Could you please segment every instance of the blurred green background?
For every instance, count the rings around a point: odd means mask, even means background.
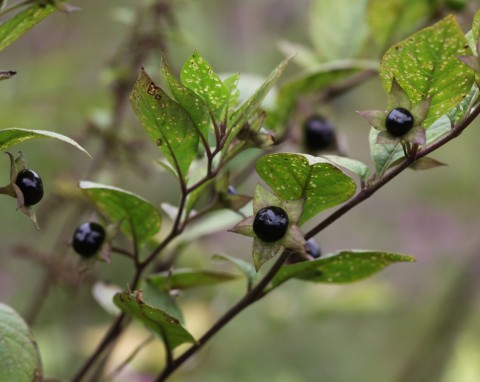
[[[435,153],[435,158],[450,165],[425,172],[407,171],[317,237],[323,252],[353,248],[392,251],[416,256],[417,263],[396,265],[361,283],[337,286],[315,285],[292,281],[236,318],[197,356],[172,377],[172,381],[257,381],[296,382],[319,380],[337,382],[364,381],[478,381],[480,374],[480,304],[477,281],[480,269],[480,222],[478,152],[480,125],[477,121],[458,139]],[[15,127],[52,130],[79,139],[93,155],[99,152],[99,143],[85,137],[87,122],[108,120],[112,99],[109,86],[113,73],[105,69],[129,33],[128,21],[142,1],[113,0],[77,2],[83,10],[71,14],[55,13],[2,53],[1,68],[19,72],[15,79],[3,82],[0,91],[1,115],[0,128]],[[177,69],[196,48],[218,72],[236,72],[265,76],[283,57],[276,44],[284,39],[309,45],[306,23],[309,2],[305,0],[201,0],[173,1],[179,29],[166,31],[167,52],[172,66]],[[64,260],[76,270],[80,268],[73,252],[66,247],[73,228],[94,212],[91,208],[83,208],[76,221],[67,221],[74,207],[63,204],[60,210],[38,207],[40,231],[17,210],[14,199],[1,197],[0,299],[26,316],[33,306],[45,271],[34,261],[21,258],[13,248],[21,243],[48,255],[54,248],[65,247]],[[46,375],[67,381],[98,341],[111,320],[91,296],[91,284],[64,281],[51,289],[33,329],[40,346]],[[316,106],[331,118],[346,141],[350,156],[369,163],[368,126],[354,111],[385,107],[385,93],[376,77],[329,104]],[[47,194],[83,178],[94,160],[59,142],[44,140],[20,144],[11,150],[25,152],[29,166],[41,174]],[[163,202],[175,203],[179,194],[173,179],[152,165],[158,154],[148,143],[137,156],[147,168],[146,172],[137,171],[124,160],[106,165],[92,178],[137,192],[157,205]],[[197,338],[245,291],[241,280],[218,287],[186,293],[179,298],[189,328]],[[181,259],[181,265],[212,267],[211,254],[221,252],[248,259],[250,240],[223,231],[188,247]],[[161,346],[153,344],[146,347],[117,381],[149,381],[164,361]],[[93,271],[96,276],[126,288],[130,277],[129,262],[114,256],[111,265],[97,263]],[[140,325],[134,326],[124,336],[108,367],[113,368],[148,334]],[[124,136],[144,139],[143,131],[129,109],[121,130]],[[159,55],[143,63],[154,78],[159,78]],[[9,166],[6,154],[0,170],[0,181],[8,184]],[[239,187],[239,191],[251,195],[256,179],[252,178]],[[299,68],[291,63],[285,78],[295,74]],[[465,32],[471,21],[465,18]]]

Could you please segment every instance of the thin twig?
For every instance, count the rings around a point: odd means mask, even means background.
[[[305,239],[309,239],[327,227],[354,207],[369,197],[379,189],[392,180],[411,165],[414,161],[426,156],[444,145],[459,135],[480,113],[480,107],[478,107],[459,124],[458,126],[445,136],[419,152],[415,152],[414,157],[406,158],[404,161],[380,178],[369,187],[364,189],[348,202],[312,229],[305,235]],[[288,255],[288,251],[284,251],[265,276],[238,302],[227,311],[201,338],[184,353],[174,360],[170,366],[167,365],[160,375],[157,377],[156,382],[160,382],[164,381],[180,366],[205,345],[206,342],[211,338],[244,309],[260,299],[272,290],[265,292],[265,289],[281,267],[285,261]]]

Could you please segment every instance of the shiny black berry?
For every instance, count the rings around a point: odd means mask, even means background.
[[[255,216],[253,224],[253,229],[256,235],[262,240],[266,242],[274,242],[280,240],[286,234],[289,222],[288,215],[282,208],[274,206],[269,206],[259,210]]]
[[[229,185],[227,189],[227,193],[230,195],[234,195],[238,194],[238,193],[235,187],[231,185]]]
[[[94,222],[87,222],[80,225],[76,230],[73,236],[72,245],[74,250],[80,255],[85,258],[93,256],[100,248],[103,243],[105,239],[105,231],[103,227],[99,224]]]
[[[387,131],[394,136],[398,137],[402,136],[408,132],[412,128],[414,123],[414,119],[411,113],[407,109],[400,107],[391,110],[386,119],[385,123]]]
[[[17,175],[15,183],[19,188],[22,192],[24,197],[24,204],[28,206],[37,204],[42,198],[44,194],[43,184],[42,180],[38,174],[34,171],[30,169],[25,169],[20,171]]]
[[[326,149],[331,146],[335,139],[334,127],[330,122],[321,116],[315,115],[308,118],[304,123],[304,143],[307,150],[312,151],[320,151]]]
[[[311,238],[312,239],[307,240],[306,245],[307,253],[312,257],[315,259],[316,259],[321,257],[321,251],[320,247],[316,241],[315,239]]]

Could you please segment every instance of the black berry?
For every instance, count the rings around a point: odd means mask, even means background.
[[[286,234],[289,222],[288,215],[282,208],[274,206],[269,206],[259,210],[255,216],[253,224],[253,229],[256,235],[262,240],[266,242],[274,242],[280,240]]]
[[[43,184],[42,180],[38,174],[34,171],[30,169],[24,169],[19,172],[16,179],[15,183],[19,188],[22,192],[24,197],[24,204],[28,206],[37,204],[42,198],[44,194]]]
[[[320,258],[321,256],[321,251],[320,247],[316,241],[316,240],[312,238],[306,241],[306,248],[309,255],[315,259]]]
[[[229,185],[227,189],[227,193],[230,195],[234,195],[238,194],[238,193],[235,187],[231,185]]]
[[[99,224],[94,222],[87,222],[80,225],[76,230],[73,236],[73,240],[72,242],[73,248],[77,253],[83,257],[90,257],[94,255],[100,248],[105,238],[105,231],[103,227]]]
[[[304,139],[305,147],[310,151],[318,151],[326,149],[331,146],[335,139],[334,127],[330,122],[321,116],[315,115],[308,118],[304,123]]]
[[[414,119],[412,115],[408,110],[404,108],[399,107],[390,111],[386,119],[385,123],[387,131],[394,136],[398,137],[402,136],[408,132],[412,128],[414,123]]]

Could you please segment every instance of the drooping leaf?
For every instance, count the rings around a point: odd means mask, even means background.
[[[136,237],[138,244],[143,244],[160,230],[161,222],[161,216],[158,210],[151,204],[143,198],[128,191],[115,187],[86,181],[82,181],[79,186],[85,194],[102,214],[114,222],[120,222],[122,230],[131,238]]]
[[[152,284],[149,280],[145,280],[142,284],[143,300],[148,304],[163,311],[179,320],[184,325],[184,318],[182,312],[179,307],[175,301],[174,297],[167,291],[161,289]]]
[[[291,57],[284,60],[274,69],[256,92],[241,106],[233,113],[229,119],[229,129],[227,133],[228,135],[225,145],[224,152],[227,152],[230,144],[244,126],[245,124],[249,122],[252,117],[258,114],[259,109],[262,102],[268,93],[277,81],[290,61]]]
[[[358,0],[354,1],[348,0],[327,1],[323,0],[312,0],[309,12],[309,26],[310,38],[320,58],[326,61],[330,61],[357,57],[364,45],[368,34],[366,19],[366,12],[367,0]]]
[[[402,39],[416,30],[429,18],[433,8],[431,0],[370,0],[368,3],[368,25],[370,26],[374,40],[380,48],[385,48],[390,44]]]
[[[114,298],[115,304],[124,312],[143,323],[146,327],[162,338],[167,349],[171,351],[178,346],[184,343],[194,343],[196,342],[192,335],[184,328],[178,320],[160,309],[154,307],[149,305],[144,302],[140,291],[135,291],[130,293],[124,292],[116,294]]]
[[[287,265],[282,266],[273,279],[271,285],[275,287],[292,278],[302,279],[306,281],[328,283],[345,283],[354,282],[368,277],[380,271],[388,265],[399,262],[413,262],[416,260],[412,257],[394,253],[373,251],[352,250],[348,251],[341,251],[329,254],[316,260],[300,262],[295,264]]]
[[[163,78],[171,93],[177,102],[180,104],[190,117],[192,121],[203,136],[206,142],[208,142],[208,135],[211,124],[211,120],[207,106],[204,100],[190,89],[179,82],[172,73],[166,60],[162,57],[162,70]]]
[[[414,105],[427,98],[431,98],[431,103],[428,115],[424,122],[424,127],[428,127],[436,120],[462,101],[471,89],[474,79],[474,72],[464,64],[458,60],[458,56],[472,54],[467,41],[454,16],[450,15],[437,23],[414,34],[390,48],[383,57],[381,62],[380,75],[384,87],[389,93],[394,77],[407,94]]]
[[[257,161],[256,169],[259,175],[269,187],[283,199],[290,200],[305,198],[304,209],[299,221],[299,226],[327,208],[333,207],[349,199],[355,192],[356,186],[354,181],[333,165],[325,160],[302,154],[281,153],[264,156]]]
[[[0,52],[18,39],[53,12],[57,9],[55,5],[49,4],[41,4],[38,2],[33,4],[20,12],[12,18],[9,19],[0,25]]]
[[[191,57],[186,61],[181,71],[180,76],[182,83],[205,101],[216,120],[219,118],[230,97],[230,93],[221,80],[210,65],[196,50]]]
[[[197,154],[199,138],[199,135],[188,113],[178,103],[174,101],[161,89],[153,82],[146,72],[142,69],[140,75],[135,84],[130,97],[130,101],[134,111],[151,140],[161,149],[165,156],[175,169],[181,173],[180,176],[185,177],[192,162]]]
[[[89,156],[91,155],[81,146],[76,142],[70,138],[66,136],[50,131],[40,130],[34,130],[18,128],[9,128],[0,130],[0,150],[4,150],[12,146],[29,140],[41,138],[53,138],[67,143],[75,147]]]
[[[42,373],[42,367],[37,345],[25,321],[10,307],[4,304],[0,303],[0,381],[31,382],[40,382],[43,380]]]
[[[216,285],[216,284],[234,280],[238,277],[237,275],[221,272],[183,268],[179,268],[169,272],[164,272],[151,275],[147,279],[150,284],[161,290],[184,289],[206,286]]]

